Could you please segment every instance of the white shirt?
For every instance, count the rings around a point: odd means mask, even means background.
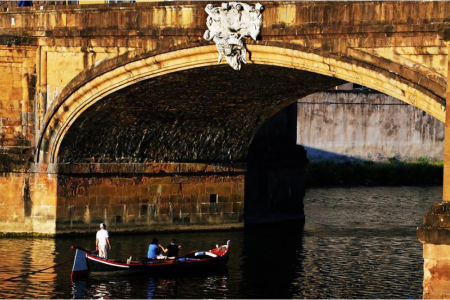
[[[109,234],[107,230],[103,229],[102,229],[97,232],[96,237],[99,241],[98,243],[99,247],[101,245],[107,245],[106,237],[107,238],[109,238]]]

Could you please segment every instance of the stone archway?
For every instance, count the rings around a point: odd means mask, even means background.
[[[60,146],[64,136],[73,122],[89,107],[106,96],[140,81],[187,69],[217,65],[217,54],[215,46],[209,45],[182,49],[150,56],[130,59],[117,67],[112,66],[98,74],[94,71],[90,70],[86,76],[80,76],[81,83],[72,83],[76,88],[61,94],[53,106],[51,113],[47,114],[44,130],[39,140],[37,161],[41,163],[56,163]],[[261,45],[256,43],[248,46],[250,53],[249,62],[255,64],[270,65],[308,71],[357,83],[378,90],[424,110],[441,121],[444,121],[444,111],[441,99],[415,82],[404,77],[400,77],[381,66],[375,68],[362,62],[350,62],[343,58],[290,45],[284,46],[278,43],[268,43]]]

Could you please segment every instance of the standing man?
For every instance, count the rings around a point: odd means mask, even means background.
[[[106,224],[102,223],[100,225],[100,230],[97,232],[96,237],[96,251],[100,251],[99,252],[98,256],[107,259],[108,250],[109,248],[110,251],[111,247],[109,239],[109,234],[107,230],[106,229]]]

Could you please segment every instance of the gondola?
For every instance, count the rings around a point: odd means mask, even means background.
[[[75,246],[70,247],[76,250],[75,255],[74,263],[71,275],[72,280],[82,279],[88,277],[90,273],[110,274],[114,273],[145,272],[155,274],[173,273],[185,270],[213,270],[224,266],[228,260],[230,252],[230,240],[225,245],[219,246],[217,244],[215,248],[205,251],[193,251],[183,255],[175,259],[149,259],[145,258],[133,259],[131,257],[127,259],[105,259],[100,257],[94,253],[81,247]]]

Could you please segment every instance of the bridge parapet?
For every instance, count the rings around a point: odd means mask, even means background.
[[[448,1],[431,1],[427,2],[407,1],[381,1],[371,2],[349,1],[258,1],[264,5],[265,10],[264,14],[265,24],[264,29],[266,34],[277,32],[282,35],[296,32],[296,35],[316,33],[320,34],[335,33],[356,33],[360,31],[389,32],[393,34],[402,31],[422,30],[426,28],[440,27],[442,22],[448,17]],[[90,35],[101,33],[101,29],[122,30],[158,28],[163,29],[180,28],[204,30],[206,17],[205,8],[207,1],[171,1],[165,2],[80,5],[49,5],[20,8],[11,8],[6,12],[1,12],[0,23],[5,31],[18,31],[43,33],[59,29],[73,29],[80,34],[89,34],[85,29],[95,29]],[[165,31],[160,34],[169,33],[174,31]]]

